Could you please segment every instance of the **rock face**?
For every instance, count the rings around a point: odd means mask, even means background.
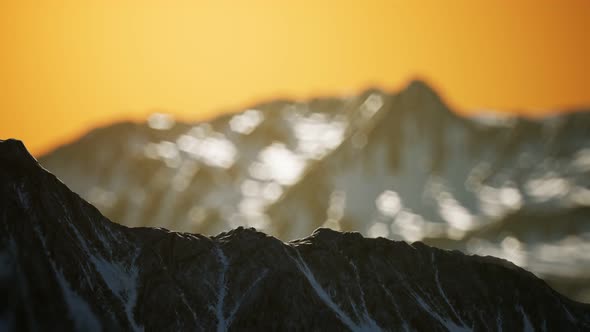
[[[242,112],[201,123],[178,123],[164,115],[154,115],[146,124],[122,123],[95,130],[82,138],[41,158],[40,163],[111,219],[128,226],[150,226],[211,235],[239,226],[254,227],[285,241],[306,236],[319,227],[358,232],[369,237],[381,236],[396,240],[418,241],[444,248],[505,258],[533,272],[570,297],[590,303],[590,208],[590,112],[577,112],[541,119],[509,117],[490,117],[464,118],[450,111],[430,88],[421,82],[414,82],[401,92],[392,94],[373,89],[354,97],[317,99],[304,102],[280,101],[258,105]]]
[[[440,331],[487,330],[528,331],[540,330],[571,331],[590,329],[590,306],[569,300],[556,292],[532,274],[504,260],[491,257],[468,256],[460,252],[440,250],[418,242],[411,244],[380,238],[364,238],[358,233],[344,233],[320,228],[307,238],[284,242],[251,229],[240,228],[211,237],[152,228],[130,228],[110,222],[98,210],[71,191],[54,176],[39,166],[19,141],[7,140],[0,143],[0,330],[80,330],[84,331],[143,330],[165,331],[174,330],[220,331],[231,330],[351,330],[355,331],[402,330]]]

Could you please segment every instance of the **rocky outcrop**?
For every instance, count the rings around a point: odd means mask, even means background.
[[[572,331],[590,329],[590,306],[572,301],[557,293],[534,275],[502,259],[466,255],[460,252],[440,250],[418,242],[410,244],[379,238],[364,238],[360,233],[344,233],[320,228],[307,238],[285,242],[251,229],[239,228],[210,237],[155,228],[130,228],[110,222],[98,210],[71,191],[54,176],[39,166],[18,140],[0,141],[0,330],[88,330],[195,330],[199,331],[252,330],[351,330],[355,331],[404,330],[434,331],[499,330],[517,331],[549,330]]]

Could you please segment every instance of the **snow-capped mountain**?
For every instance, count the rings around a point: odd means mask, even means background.
[[[410,244],[379,238],[364,238],[358,233],[342,233],[328,229],[319,229],[307,238],[284,242],[251,229],[240,228],[211,237],[144,227],[130,228],[110,222],[98,210],[71,191],[53,175],[39,166],[20,141],[8,140],[0,143],[0,331],[57,330],[61,331],[140,330],[208,331],[245,330],[459,331],[484,330],[532,331],[536,330],[579,331],[590,329],[590,305],[575,302],[562,296],[532,274],[504,260],[491,257],[468,256],[458,251],[445,251],[417,242]]]
[[[546,278],[557,289],[577,299],[590,301],[590,256],[584,254],[590,246],[590,113],[579,112],[539,119],[484,115],[472,118],[461,117],[450,111],[430,88],[421,82],[414,82],[396,95],[372,89],[356,97],[320,99],[303,102],[280,101],[256,106],[242,112],[197,124],[176,123],[167,115],[156,114],[145,124],[124,123],[95,130],[79,140],[40,159],[41,164],[112,219],[129,226],[163,226],[174,230],[213,234],[242,225],[256,228],[285,240],[304,237],[318,227],[360,232],[366,236],[421,241],[443,247],[503,257]]]

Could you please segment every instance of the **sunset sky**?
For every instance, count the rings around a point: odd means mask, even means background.
[[[567,107],[590,106],[590,1],[541,1],[537,0],[499,1],[452,0],[448,1],[339,1],[335,0],[293,1],[238,0],[186,1],[107,1],[61,0],[55,1],[1,0],[0,8],[0,138],[18,137],[37,155],[75,138],[93,127],[124,119],[141,120],[155,110],[166,110],[183,119],[196,120],[278,97],[307,98],[312,96],[352,94],[372,85],[393,91],[412,79],[420,76],[437,89],[449,104],[459,110],[490,109],[537,114]]]

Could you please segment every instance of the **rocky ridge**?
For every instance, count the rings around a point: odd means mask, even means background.
[[[319,229],[306,238],[285,242],[252,229],[239,228],[210,237],[155,228],[129,228],[112,222],[39,165],[20,141],[0,141],[0,288],[0,330],[81,330],[88,331],[111,330],[348,330],[356,331],[403,330],[436,331],[503,330],[590,330],[590,306],[570,300],[555,291],[539,278],[507,261],[491,257],[469,256],[460,252],[437,249],[416,241],[412,244],[380,238],[364,238],[360,233],[342,233],[327,229]]]

